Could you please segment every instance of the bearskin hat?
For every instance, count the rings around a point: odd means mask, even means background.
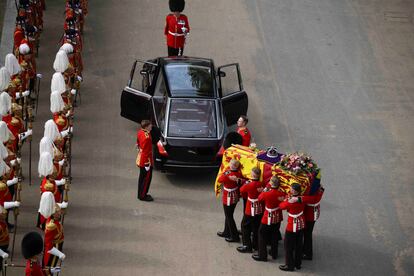
[[[182,12],[184,10],[185,4],[185,0],[169,0],[169,7],[171,12]]]
[[[223,143],[223,148],[226,149],[232,146],[232,144],[242,144],[242,137],[239,133],[235,132],[230,132],[226,135],[225,139]]]
[[[40,254],[43,250],[43,241],[42,237],[39,233],[35,232],[29,232],[24,236],[22,240],[21,247],[22,253],[25,259],[29,259],[36,255]]]
[[[23,8],[27,8],[31,5],[30,4],[29,0],[20,0],[19,2],[19,6]]]

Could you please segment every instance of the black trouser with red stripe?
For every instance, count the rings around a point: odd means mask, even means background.
[[[258,233],[258,254],[261,259],[267,259],[267,247],[268,241],[270,241],[271,249],[271,254],[274,260],[275,259],[276,259],[278,255],[278,234],[280,226],[280,222],[276,224],[266,225],[268,224],[260,224],[260,225]]]
[[[228,206],[224,204],[223,205],[224,212],[225,216],[225,225],[224,230],[223,232],[225,236],[230,238],[234,240],[239,240],[239,236],[236,224],[233,216],[237,203]]]
[[[258,230],[260,225],[262,214],[254,216],[244,215],[241,225],[242,237],[243,245],[248,247],[250,249],[256,249],[258,246]],[[253,234],[253,238],[251,238],[252,233]]]
[[[148,193],[151,182],[152,176],[152,165],[148,171],[144,168],[146,167],[140,167],[140,172],[138,180],[138,199],[144,199],[147,194]]]
[[[286,264],[289,269],[294,269],[294,267],[296,267],[301,266],[302,260],[303,238],[303,230],[301,230],[296,232],[292,232],[286,231],[285,234],[284,244],[285,250],[285,254]]]
[[[313,248],[312,241],[312,234],[315,222],[316,221],[306,221],[305,225],[304,234],[304,235],[303,254],[311,258],[313,257],[313,253],[312,246]]]

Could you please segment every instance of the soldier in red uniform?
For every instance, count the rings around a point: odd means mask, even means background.
[[[152,149],[152,141],[150,133],[152,129],[152,123],[148,120],[143,120],[141,123],[141,128],[137,134],[137,143],[138,153],[136,163],[140,170],[140,174],[138,180],[138,199],[145,201],[153,201],[153,197],[147,193],[149,189],[152,177],[153,162]]]
[[[26,16],[17,16],[16,19],[16,25],[14,33],[14,42],[13,51],[16,56],[18,55],[18,49],[21,44],[21,42],[25,37],[25,33],[24,28],[27,22],[27,20]]]
[[[312,260],[313,256],[312,234],[314,226],[316,221],[320,215],[320,202],[324,193],[324,187],[321,185],[314,195],[303,196],[299,198],[305,205],[304,213],[305,219],[304,239],[303,250],[303,260]]]
[[[287,210],[288,214],[288,219],[286,227],[285,238],[284,242],[285,248],[285,265],[280,265],[279,268],[284,271],[294,271],[294,269],[301,269],[302,258],[303,240],[303,230],[305,226],[304,215],[304,204],[300,202],[296,202],[292,203],[287,199],[281,203],[280,202],[279,208],[283,210]],[[301,187],[299,183],[295,183],[291,185],[290,193],[292,198],[298,197],[301,192]]]
[[[232,159],[229,164],[229,168],[223,172],[220,176],[218,180],[219,183],[222,183],[223,187],[223,192],[222,201],[224,210],[225,218],[225,226],[223,232],[217,232],[217,236],[224,237],[226,241],[231,242],[239,242],[240,240],[239,235],[233,215],[236,206],[239,199],[239,186],[243,177],[240,171],[240,163],[237,159]]]
[[[63,227],[60,222],[60,218],[62,212],[59,206],[56,206],[55,213],[47,220],[46,224],[45,233],[44,248],[44,252],[43,264],[49,267],[54,267],[57,265],[58,257],[47,252],[55,247],[61,251],[63,247],[64,237]]]
[[[30,232],[23,237],[21,246],[22,248],[22,253],[24,257],[27,261],[26,263],[25,274],[27,276],[45,276],[42,266],[40,256],[43,250],[43,240],[40,234],[36,232]]]
[[[183,54],[184,46],[187,34],[189,33],[190,29],[187,17],[180,13],[184,10],[185,4],[185,0],[170,0],[169,3],[170,10],[172,13],[167,15],[166,19],[166,23],[164,33],[166,37],[168,50],[168,56],[182,56]]]
[[[265,209],[261,222],[259,229],[258,240],[258,254],[252,255],[252,258],[257,261],[267,261],[267,241],[270,240],[271,248],[271,255],[273,259],[276,259],[278,255],[278,241],[280,224],[283,219],[282,211],[280,210],[279,205],[285,198],[285,194],[278,190],[279,186],[279,180],[277,176],[273,176],[270,180],[270,185],[258,196],[259,202],[263,202]]]
[[[259,202],[258,198],[260,194],[264,188],[264,184],[260,180],[261,171],[258,167],[254,167],[251,172],[251,176],[252,180],[247,180],[244,184],[240,189],[240,193],[243,198],[247,198],[247,203],[245,209],[243,218],[241,224],[242,237],[243,245],[237,248],[238,251],[242,253],[251,253],[253,248],[257,249],[258,243],[257,241],[258,237],[258,230],[262,216],[263,212],[263,205]],[[250,238],[253,232],[253,240]]]
[[[249,147],[251,140],[251,134],[249,130],[246,126],[248,122],[248,120],[247,116],[243,115],[241,115],[237,122],[237,127],[238,125],[237,131],[242,137],[242,145],[248,147]]]

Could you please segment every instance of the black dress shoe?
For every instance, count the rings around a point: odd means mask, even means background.
[[[267,259],[263,258],[262,258],[258,255],[257,254],[253,254],[252,257],[255,261],[258,261],[267,262]]]
[[[294,268],[290,268],[286,265],[280,265],[279,268],[280,270],[285,271],[294,271]]]
[[[139,199],[142,201],[150,202],[155,200],[153,198],[151,195],[147,195],[144,197]]]
[[[300,264],[299,266],[295,266],[296,269],[298,270],[302,269],[301,268]]]
[[[217,234],[217,236],[224,238],[227,238],[229,236],[224,233],[225,232],[218,231]]]
[[[304,260],[312,260],[312,256],[306,255],[304,254],[302,258]]]
[[[241,253],[250,253],[254,252],[251,250],[253,249],[246,246],[242,245],[244,246],[241,246],[237,247],[237,251],[239,251]]]
[[[230,243],[236,242],[240,242],[240,239],[235,239],[227,237],[226,236],[225,240]]]

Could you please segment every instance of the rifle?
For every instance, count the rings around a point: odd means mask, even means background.
[[[12,244],[11,257],[11,261],[13,261],[15,245],[16,234],[17,232],[18,219],[19,211],[19,207],[15,207],[13,211],[14,211],[14,221],[15,225],[14,226],[14,230]],[[21,195],[20,193],[22,189],[21,183],[22,181],[22,172],[21,167],[19,164],[17,168],[18,181],[17,186],[17,190],[15,194],[15,201],[21,202]],[[20,158],[21,152],[20,154],[20,149],[17,153],[17,157]],[[21,147],[21,142],[19,142],[19,143]]]

